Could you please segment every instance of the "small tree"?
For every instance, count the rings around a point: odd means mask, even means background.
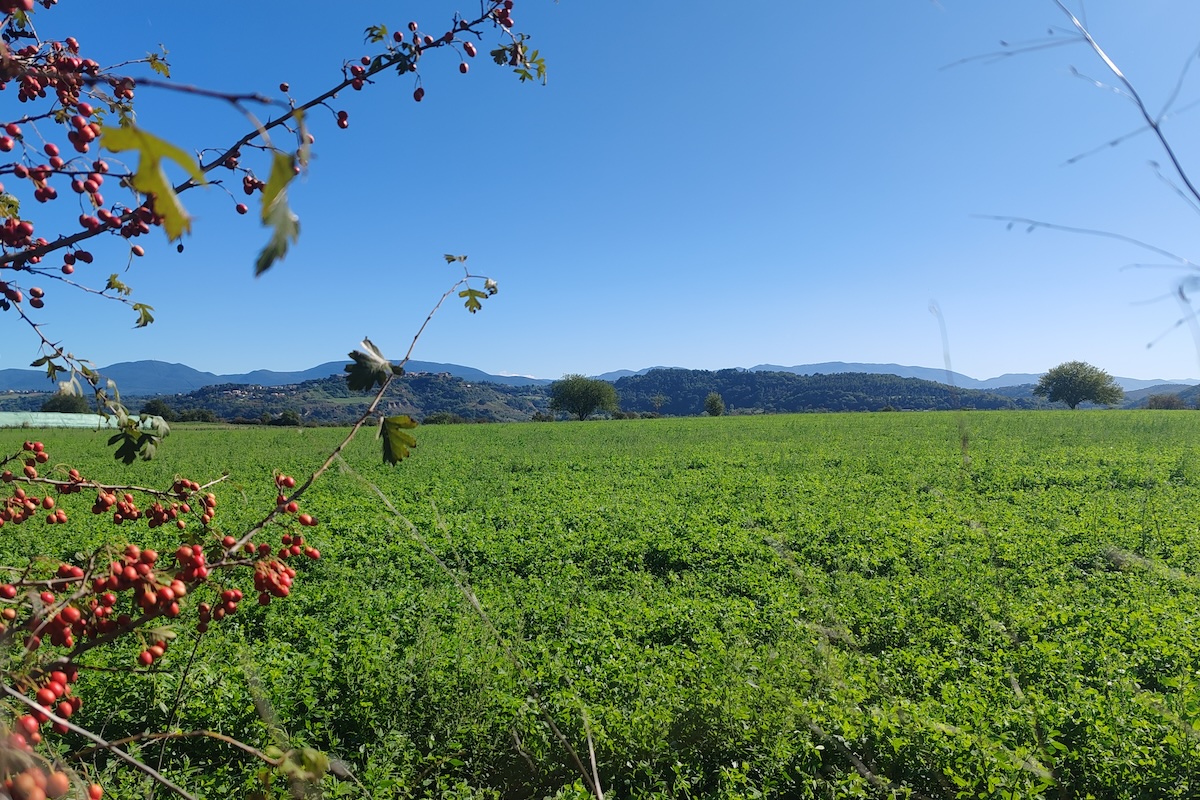
[[[725,405],[722,397],[717,391],[712,391],[707,396],[704,403],[705,409],[709,416],[717,417],[723,415],[725,411]]]
[[[1109,406],[1117,404],[1123,399],[1124,393],[1107,372],[1084,362],[1072,361],[1057,365],[1042,376],[1033,391],[1033,395],[1046,397],[1050,402],[1062,402],[1072,409],[1076,408],[1079,403],[1086,401]]]
[[[152,398],[143,405],[140,413],[154,416],[158,416],[169,422],[177,421],[178,415],[174,409],[164,400],[160,398]]]
[[[1147,406],[1150,409],[1167,410],[1182,410],[1187,409],[1187,405],[1179,395],[1174,393],[1166,393],[1150,395],[1147,400]]]
[[[49,398],[43,403],[40,410],[44,412],[73,413],[90,413],[91,409],[87,400],[82,395],[60,391]]]
[[[615,388],[611,383],[577,374],[570,374],[553,383],[550,388],[551,397],[550,408],[555,411],[564,411],[574,415],[582,421],[598,410],[616,411],[618,403]]]

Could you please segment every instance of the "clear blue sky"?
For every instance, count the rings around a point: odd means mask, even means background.
[[[299,369],[343,357],[365,334],[397,358],[453,274],[441,253],[469,253],[471,267],[498,280],[501,293],[473,317],[457,305],[442,310],[420,343],[414,357],[542,377],[664,365],[704,369],[841,360],[941,366],[942,344],[931,300],[944,311],[954,369],[976,377],[1042,371],[1064,360],[1082,359],[1129,378],[1200,377],[1197,343],[1184,327],[1147,349],[1183,313],[1172,293],[1185,271],[1127,266],[1163,260],[1112,240],[1043,230],[1028,234],[975,215],[1012,215],[1127,234],[1199,260],[1196,217],[1146,163],[1163,158],[1145,135],[1068,166],[1062,163],[1138,126],[1134,106],[1070,72],[1111,80],[1091,52],[1079,44],[944,66],[1063,29],[1067,21],[1049,0],[877,0],[841,3],[517,0],[514,16],[549,62],[548,86],[523,85],[481,55],[464,77],[451,53],[433,53],[423,64],[424,102],[412,102],[413,78],[389,78],[334,102],[351,115],[349,130],[336,129],[332,113],[313,118],[316,160],[291,195],[302,224],[301,240],[284,262],[257,280],[251,263],[267,234],[219,188],[186,194],[196,225],[182,256],[157,236],[125,278],[159,318],[148,330],[133,330],[130,311],[47,283],[46,331],[100,365],[154,357],[216,372]],[[273,92],[284,79],[305,100],[336,82],[341,64],[366,53],[361,30],[372,22],[402,27],[413,14],[427,31],[443,32],[456,5],[442,2],[393,3],[248,2],[216,12],[190,4],[126,1],[117,15],[105,3],[65,0],[36,18],[42,36],[74,36],[101,63],[123,61],[165,44],[176,81],[222,90]],[[1158,109],[1200,40],[1200,5],[1191,0],[1107,1],[1085,6],[1092,30]],[[246,129],[246,121],[223,103],[142,89],[140,124],[191,149],[221,146]],[[1169,121],[1168,132],[1200,175],[1199,108]],[[120,241],[94,247],[98,262],[75,276],[102,278],[125,267]],[[0,367],[24,367],[37,355],[32,339],[12,337],[0,357]],[[1200,99],[1199,66],[1176,105]],[[79,213],[69,197],[57,204],[68,219]]]

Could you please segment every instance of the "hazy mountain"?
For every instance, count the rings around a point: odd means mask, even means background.
[[[112,364],[98,370],[103,377],[115,381],[122,395],[141,396],[186,394],[208,386],[227,384],[271,386],[291,385],[341,374],[347,361],[328,362],[302,371],[285,371],[259,370],[238,374],[216,374],[197,370],[186,365],[151,360]],[[492,375],[474,368],[436,362],[410,361],[405,369],[409,373],[448,374],[468,381],[497,383],[512,386],[545,386],[552,381],[521,376],[504,376]],[[53,391],[56,385],[48,381],[44,371],[32,369],[0,369],[0,391],[37,392]]]
[[[934,368],[888,364],[844,362],[823,362],[823,363],[799,365],[789,367],[765,364],[752,367],[750,371],[782,371],[803,375],[853,373],[887,374],[951,384],[959,388],[976,389],[991,389],[1037,383],[1042,373],[1009,373],[995,377],[981,380],[956,372],[948,372],[943,368]],[[1115,376],[1114,380],[1123,390],[1132,391],[1167,384],[1200,385],[1200,379],[1137,379]]]
[[[833,362],[788,366],[762,364],[749,368],[752,372],[788,372],[801,375],[826,375],[852,373],[884,374],[907,378],[913,378],[951,385],[961,388],[983,388],[983,382],[956,372],[948,372],[943,368],[916,367],[890,364]]]
[[[653,370],[662,369],[684,369],[679,367],[654,366],[634,371],[625,369],[608,372],[593,376],[592,377],[611,382],[613,382],[622,378],[645,374]]]

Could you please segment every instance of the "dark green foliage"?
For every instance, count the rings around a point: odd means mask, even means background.
[[[1028,396],[1009,398],[978,390],[964,390],[929,381],[878,374],[848,373],[829,375],[800,375],[784,372],[729,370],[711,371],[664,369],[618,379],[615,384],[623,409],[640,411],[660,411],[666,415],[693,416],[704,413],[706,398],[710,392],[718,392],[727,406],[741,413],[754,412],[776,413],[818,411],[877,411],[888,405],[898,410],[947,410],[959,408],[1008,409],[1033,406]]]
[[[616,391],[611,383],[577,374],[570,374],[550,385],[550,410],[561,411],[574,415],[581,421],[598,411],[616,411],[618,407]]]
[[[277,417],[271,419],[268,424],[277,426],[290,427],[297,427],[302,426],[303,422],[298,412],[293,409],[287,409]]]
[[[1070,361],[1056,366],[1043,375],[1033,390],[1034,396],[1045,397],[1051,402],[1062,402],[1073,410],[1081,403],[1087,401],[1100,405],[1114,405],[1120,402],[1124,395],[1123,391],[1105,371],[1081,361]]]
[[[154,416],[158,416],[169,422],[176,421],[179,417],[178,413],[164,400],[160,398],[153,398],[148,400],[142,405],[140,413]]]
[[[63,392],[58,392],[46,399],[41,405],[40,410],[44,412],[73,413],[94,413],[91,408],[86,398],[78,394]]]
[[[1168,410],[1183,410],[1188,408],[1188,406],[1180,395],[1171,393],[1150,395],[1147,399],[1147,408],[1151,409]]]
[[[722,416],[725,412],[725,404],[720,394],[714,391],[709,393],[706,397],[704,402],[705,412],[711,417]]]
[[[178,669],[191,657],[191,621],[172,622],[181,636],[158,672],[132,672],[133,647],[93,649],[81,691],[89,698],[76,720],[114,739],[171,726],[233,733],[262,749],[279,740],[316,747],[343,761],[362,785],[325,779],[325,797],[577,797],[564,788],[579,780],[529,702],[531,682],[569,738],[585,751],[590,728],[603,785],[613,797],[874,797],[846,752],[913,797],[1194,798],[1200,659],[1200,552],[1193,509],[1200,507],[1200,415],[1125,412],[1091,415],[1012,413],[804,415],[632,421],[609,425],[444,425],[424,429],[419,454],[397,469],[378,465],[377,443],[364,436],[303,500],[321,524],[305,533],[323,559],[301,564],[292,596],[263,608],[250,601],[205,633],[177,704]],[[134,462],[121,476],[138,485],[167,485],[177,475],[236,474],[237,490],[221,494],[220,526],[236,531],[275,504],[274,469],[300,475],[316,466],[343,431],[257,427],[233,431],[180,430],[154,462]],[[62,497],[77,524],[5,526],[0,548],[8,564],[30,555],[56,559],[130,538],[168,553],[179,541],[175,530],[118,528],[86,513],[90,498]],[[170,742],[163,769],[207,797],[245,797],[258,764],[219,741]],[[362,479],[375,482],[474,592],[526,669],[518,673],[448,577],[371,496]],[[42,436],[54,456],[93,475],[108,461],[93,433],[54,430]],[[105,796],[145,797],[146,787],[134,775]],[[260,685],[270,722],[259,717],[249,686]],[[98,752],[84,761],[99,776],[112,758]],[[965,429],[971,463],[960,457]]]
[[[352,362],[344,367],[346,374],[346,384],[353,391],[369,391],[382,386],[394,376],[403,375],[403,369],[392,364],[368,338],[362,341],[363,350],[352,351],[349,355]]]

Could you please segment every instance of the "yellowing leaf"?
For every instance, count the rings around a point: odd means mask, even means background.
[[[411,449],[416,447],[417,443],[415,438],[405,431],[417,427],[417,423],[407,415],[398,415],[382,419],[379,435],[383,442],[383,460],[390,465],[394,465],[410,455]]]
[[[284,258],[290,244],[299,237],[299,219],[289,208],[287,200],[287,186],[295,176],[295,162],[292,154],[276,153],[272,163],[271,173],[262,193],[261,221],[273,229],[271,239],[260,253],[256,262],[255,275],[260,275],[272,266],[275,261]]]
[[[196,160],[182,149],[132,125],[121,127],[104,127],[101,137],[101,145],[112,152],[138,151],[139,163],[130,183],[133,188],[144,195],[154,196],[154,211],[163,218],[163,227],[170,241],[177,239],[190,230],[190,221],[163,169],[163,160],[167,159],[179,165],[199,184],[207,182]]]

